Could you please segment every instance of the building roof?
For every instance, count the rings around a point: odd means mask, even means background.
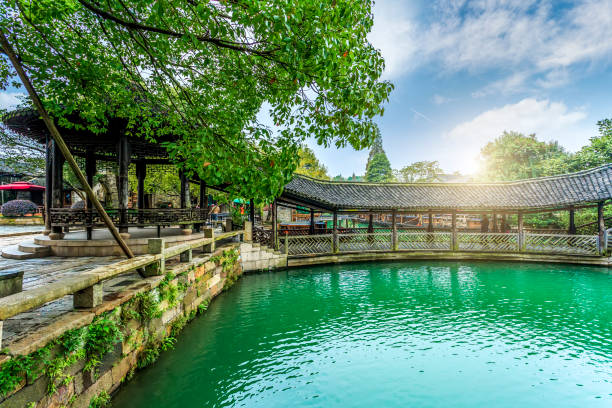
[[[399,210],[416,211],[441,210],[520,210],[565,208],[569,206],[604,201],[612,198],[612,163],[598,167],[570,174],[508,182],[481,183],[362,183],[318,180],[297,174],[285,187],[279,201],[305,205],[326,210]]]

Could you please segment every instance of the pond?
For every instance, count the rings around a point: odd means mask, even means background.
[[[509,407],[612,407],[612,273],[602,268],[509,263],[407,262],[312,267],[244,277],[229,291],[212,302],[207,312],[188,325],[180,336],[174,351],[164,352],[156,364],[139,373],[113,397],[113,408],[168,407]]]

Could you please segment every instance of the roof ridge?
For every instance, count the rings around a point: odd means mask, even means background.
[[[563,179],[572,178],[589,174],[595,173],[608,168],[612,169],[612,162],[588,169],[582,170],[575,172],[549,176],[544,176],[518,180],[505,181],[483,182],[414,182],[410,183],[398,182],[365,182],[338,180],[324,180],[302,174],[294,173],[293,177],[309,180],[322,184],[343,185],[357,185],[364,186],[368,185],[377,186],[465,186],[493,186],[525,184],[546,180]]]

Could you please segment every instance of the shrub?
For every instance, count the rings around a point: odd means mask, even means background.
[[[79,209],[79,210],[87,208],[86,207],[86,202],[82,200],[80,200],[71,205],[71,209]]]
[[[36,213],[37,209],[37,205],[29,200],[12,200],[4,204],[1,209],[2,215],[6,217],[19,217],[24,216],[27,214],[32,214]]]

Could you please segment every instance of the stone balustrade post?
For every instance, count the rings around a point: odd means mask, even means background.
[[[162,257],[159,261],[153,264],[147,265],[144,269],[144,275],[148,277],[149,276],[157,276],[165,274],[165,257]],[[150,238],[148,241],[148,254],[154,255],[163,254],[165,247],[165,239],[161,238]]]
[[[73,307],[76,309],[88,308],[92,308],[98,306],[102,303],[103,299],[103,285],[101,282],[77,292],[73,296]]]
[[[193,253],[191,248],[187,250],[181,253],[180,252],[179,258],[180,256],[180,262],[191,262],[193,258]]]
[[[204,253],[213,253],[215,249],[214,234],[214,229],[212,228],[203,228],[202,232],[203,232],[205,238],[210,238],[214,240],[209,244],[205,244],[202,249]]]
[[[253,222],[251,221],[245,221],[244,226],[243,242],[251,243],[253,238]]]

